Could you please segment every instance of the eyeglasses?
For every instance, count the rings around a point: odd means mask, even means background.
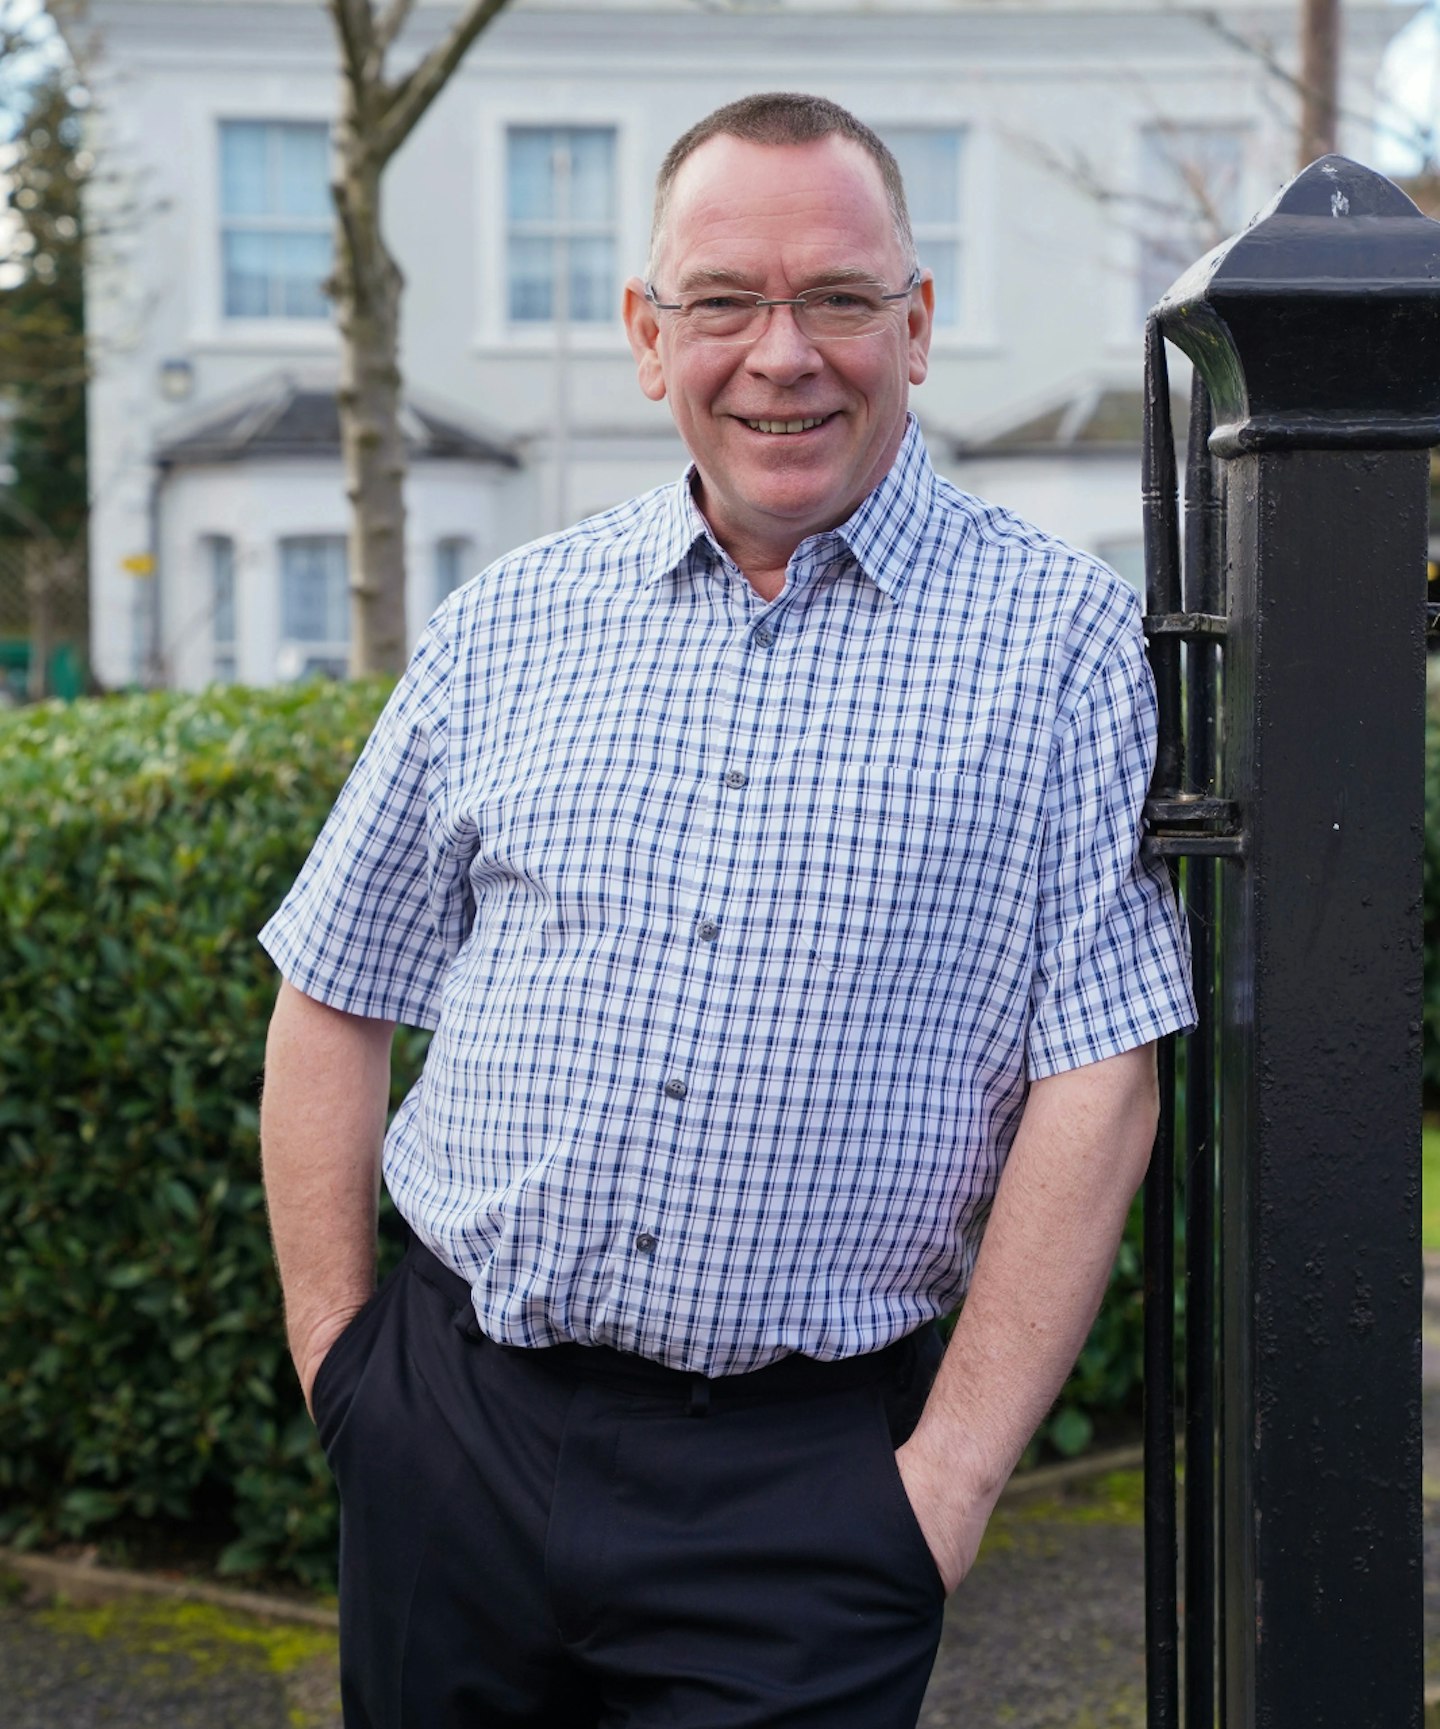
[[[811,341],[847,340],[873,334],[889,322],[888,303],[906,300],[921,281],[918,267],[901,290],[891,292],[881,283],[864,282],[817,286],[789,299],[768,299],[756,292],[719,288],[687,294],[673,304],[660,301],[653,284],[645,284],[646,297],[656,309],[678,314],[685,335],[694,340],[718,344],[750,344],[757,341],[769,323],[762,314],[772,307],[789,306],[799,331]]]

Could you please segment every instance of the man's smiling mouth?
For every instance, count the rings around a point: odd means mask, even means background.
[[[743,423],[753,430],[769,434],[793,434],[803,432],[824,424],[831,416],[825,416],[788,420],[760,419],[746,419]]]

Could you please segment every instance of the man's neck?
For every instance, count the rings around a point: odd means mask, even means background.
[[[749,565],[741,565],[742,573],[750,585],[761,598],[767,601],[775,600],[785,585],[788,560],[778,568],[769,568],[759,569]]]

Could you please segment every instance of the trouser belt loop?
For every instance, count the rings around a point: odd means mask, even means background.
[[[690,1379],[688,1414],[692,1417],[707,1417],[710,1411],[711,1393],[709,1378],[701,1374],[693,1374]]]

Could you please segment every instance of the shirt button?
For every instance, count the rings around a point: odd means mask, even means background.
[[[735,769],[727,772],[724,778],[726,787],[733,789],[743,788],[748,782],[748,775],[743,771]]]
[[[657,1246],[658,1240],[655,1235],[647,1231],[637,1234],[634,1240],[634,1246],[637,1251],[644,1254],[651,1254]]]
[[[677,1078],[673,1078],[666,1081],[663,1086],[663,1092],[669,1098],[678,1100],[684,1098],[688,1092],[688,1087],[684,1080]]]
[[[753,634],[754,643],[761,648],[768,648],[773,645],[776,639],[775,633],[766,626],[759,626]]]
[[[711,943],[716,941],[720,934],[720,925],[713,920],[705,920],[698,926],[698,935],[704,942]]]

